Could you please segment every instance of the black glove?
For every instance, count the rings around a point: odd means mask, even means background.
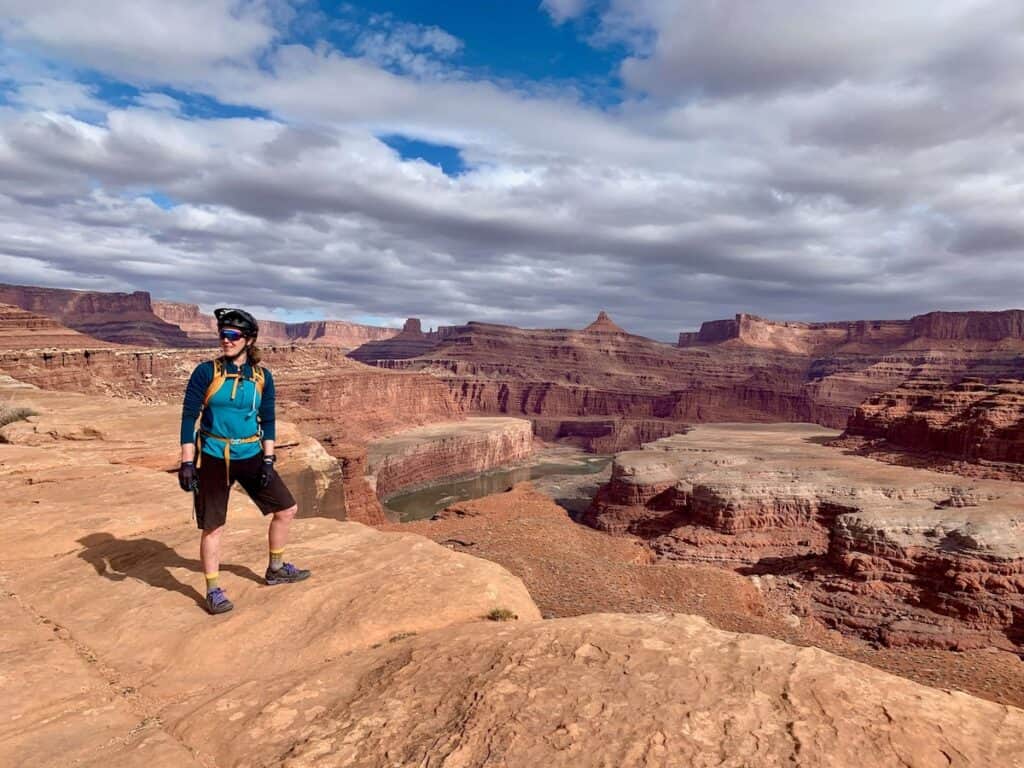
[[[178,473],[179,484],[182,490],[186,492],[195,491],[198,487],[198,478],[196,468],[191,460],[186,462],[182,462],[179,468]]]
[[[276,476],[276,471],[274,466],[276,459],[276,455],[265,455],[260,475],[260,487],[264,489],[268,487],[273,481]]]

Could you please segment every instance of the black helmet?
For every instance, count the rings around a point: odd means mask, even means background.
[[[258,333],[259,329],[258,324],[254,317],[249,313],[243,310],[234,308],[219,308],[214,310],[214,315],[217,321],[218,330],[228,327],[240,329],[246,336],[255,337]]]

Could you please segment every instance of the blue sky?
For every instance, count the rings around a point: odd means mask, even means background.
[[[102,15],[90,0],[0,0],[0,173],[9,182],[0,192],[0,280],[85,289],[148,290],[156,297],[212,306],[231,302],[276,317],[376,318],[389,324],[420,315],[426,327],[477,320],[533,327],[583,327],[603,308],[627,329],[662,339],[739,311],[794,320],[895,318],[935,309],[996,309],[1019,305],[1024,234],[1020,221],[1024,110],[1024,7],[1009,0],[946,0],[940,14],[926,1],[841,3],[836,0],[541,0],[535,3],[320,2],[293,0],[105,0]]]

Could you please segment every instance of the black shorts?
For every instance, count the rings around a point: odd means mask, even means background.
[[[225,460],[204,453],[198,469],[198,488],[194,493],[196,521],[199,529],[210,530],[225,525],[230,488],[226,475]],[[260,477],[263,461],[262,453],[246,459],[234,459],[230,461],[230,483],[238,482],[265,516],[295,506],[295,500],[281,478],[275,473],[274,479],[267,488],[261,488]]]

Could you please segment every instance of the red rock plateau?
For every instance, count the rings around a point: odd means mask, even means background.
[[[163,320],[154,313],[149,293],[138,291],[130,294],[56,289],[0,284],[0,303],[12,305],[33,313],[52,318],[67,327],[100,340],[128,345],[174,347],[194,347],[203,345],[192,339],[179,327]]]
[[[610,483],[600,490],[584,520],[602,530],[639,536],[662,558],[727,565],[745,572],[787,576],[797,612],[888,645],[954,648],[996,647],[1020,652],[1024,647],[1024,488],[1017,483],[967,479],[884,464],[840,453],[824,445],[835,433],[808,425],[701,425],[688,434],[671,437],[616,457]]]
[[[1024,480],[1024,383],[1019,380],[1000,380],[991,385],[972,378],[951,387],[941,381],[921,380],[907,382],[893,390],[871,398],[861,405],[850,419],[846,431],[836,444],[887,461],[912,465],[925,465],[966,475]]]
[[[249,502],[235,495],[229,514],[220,579],[237,606],[230,614],[211,618],[201,607],[202,572],[188,506],[173,477],[176,406],[144,404],[100,396],[46,392],[5,380],[0,393],[40,413],[5,427],[0,450],[0,499],[8,512],[7,533],[0,543],[0,653],[4,657],[5,716],[0,723],[0,764],[13,767],[73,765],[85,768],[238,768],[251,765],[371,768],[398,765],[603,767],[787,765],[872,768],[895,766],[1024,766],[1024,711],[961,693],[935,690],[812,648],[799,648],[758,635],[722,631],[693,616],[598,614],[545,622],[521,581],[496,564],[450,550],[410,533],[384,532],[320,515],[296,521],[289,556],[314,569],[313,579],[293,586],[266,588],[258,577],[266,558],[265,525]],[[317,475],[315,441],[296,432],[286,462]],[[517,618],[502,622],[484,620],[489,614]]]
[[[721,421],[798,421],[841,428],[863,400],[916,377],[931,376],[949,384],[969,375],[988,381],[1024,375],[1023,311],[932,313],[903,321],[871,321],[815,324],[775,322],[748,315],[704,324],[698,333],[681,335],[678,347],[624,332],[604,313],[585,330],[532,330],[478,323],[446,328],[435,334],[404,333],[395,339],[367,345],[351,353],[353,357],[383,367],[426,371],[445,381],[454,397],[471,413],[519,416],[533,419],[538,436],[548,439],[572,439],[592,448],[637,446],[644,440],[677,432],[682,424]]]
[[[351,349],[371,341],[390,338],[399,333],[396,329],[365,325],[338,320],[328,320],[291,323],[259,319],[261,340],[264,345],[319,344]],[[153,309],[156,315],[168,322],[178,326],[194,339],[215,345],[217,328],[215,317],[201,313],[198,305],[163,301],[153,301]]]

